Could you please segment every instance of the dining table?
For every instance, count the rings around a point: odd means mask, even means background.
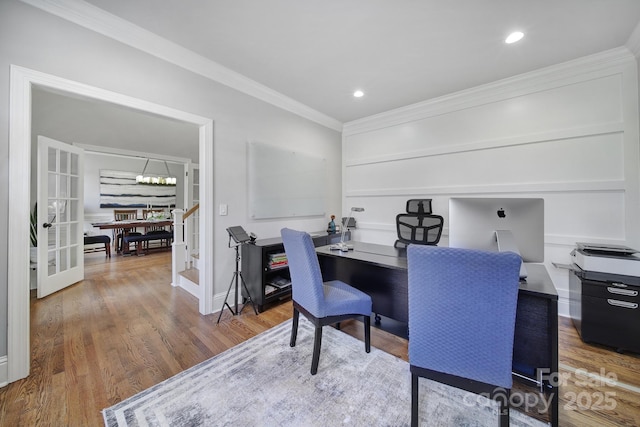
[[[172,219],[135,219],[133,220],[114,220],[106,222],[99,222],[91,223],[92,226],[103,230],[123,230],[122,234],[126,236],[132,230],[139,228],[144,228],[146,232],[150,228],[156,228],[170,226],[174,223]],[[116,240],[114,237],[114,245],[116,245]]]

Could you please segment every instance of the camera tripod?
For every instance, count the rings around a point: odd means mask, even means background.
[[[235,271],[233,274],[228,290],[226,294],[224,303],[217,320],[217,325],[220,321],[225,307],[235,316],[240,314],[246,305],[247,302],[250,302],[256,315],[259,315],[245,282],[239,269],[240,254],[239,249],[243,243],[238,243],[234,246],[236,254],[235,261]],[[242,308],[238,309],[239,285],[240,281],[247,295],[243,303]],[[227,302],[230,293],[235,284],[235,311]],[[229,246],[231,249],[231,235],[230,233],[229,242]]]

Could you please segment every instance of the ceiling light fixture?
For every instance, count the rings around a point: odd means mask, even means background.
[[[514,43],[520,40],[524,37],[524,33],[523,33],[519,31],[515,31],[517,32],[513,32],[505,39],[505,43],[510,44]]]
[[[136,184],[151,185],[176,186],[177,181],[176,177],[172,177],[169,170],[167,162],[163,160],[167,174],[146,174],[147,167],[151,159],[147,158],[145,165],[141,174],[136,177]]]
[[[364,96],[364,92],[361,90],[356,90],[353,94],[354,97],[359,98],[363,96]]]

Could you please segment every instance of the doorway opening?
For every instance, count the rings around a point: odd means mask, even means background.
[[[201,235],[213,234],[213,215],[205,214],[213,211],[213,120],[150,102],[18,66],[11,65],[10,90],[9,179],[9,198],[12,202],[9,210],[8,241],[12,242],[12,250],[8,252],[7,371],[7,382],[12,382],[28,376],[30,364],[29,253],[29,230],[31,167],[31,102],[33,88],[39,87],[65,94],[101,101],[197,125],[199,129],[200,199],[201,214],[199,227]],[[200,272],[200,281],[204,288],[199,303],[199,310],[202,315],[213,312],[213,265],[206,262]],[[200,256],[213,260],[213,239],[200,238]]]

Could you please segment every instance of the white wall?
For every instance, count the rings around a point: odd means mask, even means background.
[[[420,197],[433,198],[433,211],[445,217],[445,230],[440,244],[447,245],[448,225],[448,199],[453,196],[539,197],[545,198],[545,263],[559,293],[561,314],[568,315],[568,271],[554,267],[552,263],[570,264],[569,254],[576,241],[625,244],[640,249],[639,209],[639,185],[638,96],[635,58],[625,47],[590,57],[346,124],[343,135],[343,206],[364,206],[366,211],[357,215],[359,228],[354,237],[359,240],[392,244],[396,238],[395,215],[403,211],[407,199]]]
[[[11,63],[21,66],[212,119],[214,123],[214,205],[228,203],[228,216],[216,217],[214,228],[207,237],[215,241],[214,252],[206,262],[214,263],[214,292],[224,295],[234,268],[234,254],[227,246],[227,227],[239,224],[263,237],[276,236],[284,225],[309,230],[324,229],[328,218],[316,217],[262,221],[250,221],[247,212],[247,142],[251,140],[274,144],[328,159],[327,196],[327,212],[340,211],[341,154],[340,133],[251,97],[125,45],[15,0],[2,0],[0,4],[0,123],[0,207],[0,252],[6,254],[10,247],[7,238],[7,217],[11,204],[8,199],[8,139],[9,75]],[[4,255],[0,260],[0,359],[7,354],[7,259]]]

